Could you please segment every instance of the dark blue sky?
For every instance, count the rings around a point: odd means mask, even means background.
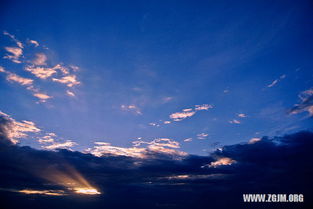
[[[312,70],[313,50],[312,1],[297,1],[78,1],[5,1],[1,3],[0,28],[1,33],[0,44],[0,65],[4,69],[0,74],[0,110],[18,121],[33,121],[41,131],[27,130],[32,137],[17,137],[22,144],[38,148],[68,142],[77,143],[71,149],[81,151],[94,146],[94,142],[106,142],[115,147],[133,147],[132,141],[142,140],[141,144],[150,144],[154,139],[165,138],[172,142],[178,142],[181,151],[202,155],[221,145],[236,143],[267,135],[272,136],[295,132],[301,130],[312,130],[309,117],[313,114],[312,104],[301,106],[306,100],[311,101],[313,81]],[[54,141],[40,143],[39,139],[48,139],[49,132]],[[38,73],[38,68],[43,68],[43,74]],[[74,77],[76,80],[66,80]],[[107,146],[102,149],[112,149]]]

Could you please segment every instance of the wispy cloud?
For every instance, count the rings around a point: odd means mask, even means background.
[[[120,106],[121,110],[131,112],[137,115],[142,115],[142,113],[140,109],[140,108],[135,105],[131,104],[133,105],[124,105],[124,104]]]
[[[11,142],[15,144],[19,142],[19,139],[23,138],[27,138],[29,133],[37,133],[41,131],[36,125],[35,123],[31,121],[23,120],[19,122],[14,119],[9,115],[0,111],[0,119],[3,118],[7,121],[4,125],[4,130],[7,136]]]
[[[79,85],[80,83],[77,79],[76,75],[67,75],[69,76],[65,76],[60,78],[52,78],[52,81],[64,84],[68,86],[68,87],[72,87],[76,85]]]
[[[39,46],[39,42],[35,40],[29,40],[29,43],[35,45],[33,46],[38,47]]]
[[[309,116],[313,116],[313,88],[306,90],[302,92],[298,95],[300,99],[300,103],[295,105],[294,106],[294,107],[289,110],[289,114],[297,114],[305,111],[309,113]]]
[[[212,162],[206,166],[211,167],[215,168],[220,166],[231,165],[234,163],[236,163],[236,161],[230,158],[226,157],[223,157],[216,160],[217,161]]]
[[[197,134],[197,139],[202,139],[200,140],[205,139],[208,137],[208,134],[206,133],[199,133],[201,134]]]
[[[16,63],[23,63],[22,67],[25,71],[29,72],[34,76],[47,82],[49,81],[52,82],[64,84],[68,88],[64,91],[67,96],[75,97],[75,95],[72,89],[81,83],[78,79],[76,74],[80,67],[73,65],[66,66],[61,63],[53,65],[48,65],[48,63],[52,63],[47,55],[43,50],[47,50],[47,48],[43,48],[39,45],[38,41],[32,40],[28,40],[28,44],[25,45],[21,42],[16,39],[14,35],[4,32],[3,34],[10,37],[16,44],[18,46],[10,47],[5,47],[5,50],[9,53],[4,56],[5,59],[9,59]],[[12,72],[6,70],[2,67],[0,67],[0,72],[6,73],[8,75],[6,77],[8,81],[17,83],[23,86],[28,87],[26,89],[32,92],[33,96],[39,99],[40,102],[44,102],[54,97],[42,92],[39,87],[36,79],[23,77]],[[36,51],[41,50],[43,52],[38,52],[34,54],[30,53],[24,56],[23,53],[24,53],[23,49],[28,47],[31,45],[33,45],[40,48]],[[20,61],[21,57],[23,57],[24,61]],[[30,50],[25,50],[26,53]],[[35,83],[38,85],[35,88]],[[34,57],[32,59],[27,57]]]
[[[11,54],[8,54],[3,57],[6,59],[8,59],[15,63],[19,63],[18,64],[22,62],[19,59],[23,53],[23,50],[21,48],[17,47],[5,47],[5,50]]]
[[[247,115],[243,113],[240,113],[236,115],[239,116],[237,117],[243,118],[247,117]]]
[[[281,75],[279,78],[271,82],[273,83],[270,84],[266,86],[269,88],[270,88],[274,86],[279,82],[285,78],[287,76],[285,75]]]
[[[240,124],[241,122],[239,120],[235,119],[231,120],[230,119],[229,123],[234,124]]]
[[[174,121],[180,121],[193,116],[198,111],[204,110],[208,110],[212,108],[213,108],[213,106],[208,104],[203,104],[201,105],[195,105],[195,107],[193,108],[186,108],[181,111],[182,112],[171,113],[169,117]]]
[[[254,137],[256,138],[251,138],[248,143],[249,144],[253,144],[258,142],[261,141],[261,138]]]
[[[64,142],[54,142],[50,145],[44,146],[41,147],[48,150],[63,149],[68,149],[76,145],[77,145],[77,143],[72,141],[73,140],[68,140]]]
[[[146,158],[150,157],[150,153],[157,153],[176,156],[184,156],[188,154],[186,153],[181,151],[175,150],[180,147],[179,143],[171,139],[165,138],[159,138],[153,140],[149,142],[143,141],[142,140],[136,141],[133,142],[133,147],[129,147],[127,148],[123,147],[113,146],[109,143],[103,142],[95,142],[95,146],[93,148],[89,148],[85,150],[85,152],[90,153],[98,157],[108,155],[122,156],[126,156],[138,158]],[[139,146],[144,146],[145,147],[141,147]]]
[[[182,141],[186,142],[191,142],[192,140],[192,138],[187,138]]]
[[[36,53],[35,55],[36,57],[33,61],[32,59],[32,64],[37,65],[47,65],[46,60],[47,62],[47,56],[43,53]]]

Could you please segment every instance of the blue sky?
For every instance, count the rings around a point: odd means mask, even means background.
[[[219,146],[246,141],[266,135],[270,136],[287,134],[302,130],[312,130],[310,118],[313,113],[312,104],[301,109],[301,104],[313,96],[312,60],[313,38],[312,19],[312,2],[308,1],[235,1],[130,1],[57,1],[49,2],[35,1],[31,4],[24,1],[8,1],[1,4],[0,49],[2,71],[0,75],[0,110],[17,121],[31,121],[40,131],[33,129],[26,131],[27,136],[17,138],[22,145],[28,145],[38,148],[46,148],[51,144],[74,142],[69,147],[74,150],[83,151],[94,146],[94,142],[105,142],[117,147],[132,147],[134,141],[144,141],[140,144],[150,143],[156,139],[168,139],[179,144],[179,150],[189,153],[203,155]],[[53,141],[42,143],[38,141],[50,133]],[[44,68],[44,74],[38,74],[38,68]],[[65,82],[64,77],[76,79]],[[296,111],[290,108],[299,107]],[[12,47],[16,50],[12,54]]]

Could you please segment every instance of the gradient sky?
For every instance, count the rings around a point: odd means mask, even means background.
[[[0,9],[0,65],[3,72],[0,72],[0,110],[18,121],[32,121],[40,131],[31,130],[31,137],[19,137],[20,144],[40,148],[50,145],[38,142],[50,133],[55,143],[76,142],[70,149],[82,151],[94,146],[94,142],[106,142],[118,147],[133,147],[132,142],[140,140],[147,142],[160,138],[168,138],[181,144],[179,150],[189,153],[203,155],[219,146],[236,143],[264,136],[272,136],[295,132],[301,130],[312,130],[312,125],[308,119],[313,113],[313,106],[307,106],[301,110],[296,108],[312,95],[313,78],[312,69],[313,52],[312,2],[308,1],[283,1],[83,1],[35,1],[31,4],[27,1],[2,1]],[[35,68],[44,68],[44,74],[35,73]],[[67,75],[75,80],[63,80]],[[49,76],[47,72],[57,71]]]

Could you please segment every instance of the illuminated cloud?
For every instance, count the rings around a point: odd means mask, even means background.
[[[24,47],[21,41],[17,40],[14,35],[11,34],[5,31],[4,30],[3,34],[11,38],[16,44],[19,48],[24,48]]]
[[[239,116],[237,117],[244,118],[248,116],[242,113],[236,115]]]
[[[31,121],[23,120],[20,122],[17,121],[10,116],[0,111],[0,117],[5,119],[7,122],[4,127],[4,132],[5,130],[6,135],[11,142],[15,144],[19,142],[19,139],[23,138],[27,138],[29,133],[37,133],[41,131],[36,125],[35,123]]]
[[[68,90],[67,89],[66,94],[71,97],[75,97],[75,95],[72,91]]]
[[[190,111],[192,112],[177,112],[170,115],[170,118],[174,120],[175,121],[180,121],[187,118],[192,116],[197,112],[193,111]]]
[[[4,58],[9,59],[13,62],[16,63],[21,63],[21,61],[19,59],[22,54],[23,54],[23,50],[21,48],[17,47],[5,47],[5,50],[10,53],[12,54],[8,54],[4,56]]]
[[[188,138],[184,139],[184,142],[191,142],[192,140],[192,138]]]
[[[208,104],[203,104],[201,105],[195,105],[195,111],[206,110],[213,108],[213,106]]]
[[[121,105],[121,110],[126,111],[128,111],[134,113],[138,115],[142,115],[142,112],[141,111],[137,106],[133,105]]]
[[[187,155],[187,153],[180,151],[174,149],[180,148],[179,143],[173,140],[166,138],[158,138],[150,142],[140,141],[134,141],[133,143],[133,147],[126,148],[122,147],[113,146],[109,143],[103,142],[95,142],[95,146],[93,148],[89,148],[85,150],[85,152],[90,153],[94,155],[99,157],[107,155],[124,156],[139,158],[147,158],[150,156],[149,153],[157,153],[176,156],[183,156]],[[142,145],[145,145],[145,147],[138,147]]]
[[[38,47],[39,45],[39,43],[37,41],[33,40],[29,40],[29,43],[35,45],[33,46]]]
[[[201,134],[197,134],[197,138],[200,139],[205,139],[209,136],[208,135],[207,133],[199,133]]]
[[[194,116],[197,111],[206,110],[213,108],[213,106],[208,104],[204,104],[200,105],[195,105],[195,108],[187,108],[182,110],[182,112],[180,112],[172,113],[169,117],[174,121],[181,121],[185,119]]]
[[[309,113],[309,116],[313,116],[313,88],[306,90],[300,93],[299,96],[300,100],[301,100],[299,104],[294,105],[294,107],[289,110],[289,114],[297,114],[305,111]]]
[[[258,142],[261,141],[261,138],[251,138],[248,143],[249,144],[253,144]]]
[[[68,140],[62,143],[63,142],[54,142],[50,145],[44,146],[41,147],[48,150],[63,149],[68,149],[78,144],[70,140]]]
[[[36,58],[32,61],[32,64],[37,65],[47,65],[46,60],[47,62],[47,56],[43,53],[39,53],[35,54]]]
[[[279,82],[285,78],[287,76],[285,75],[281,75],[278,79],[274,80],[274,81],[266,87],[270,88],[274,86]]]
[[[164,124],[170,124],[172,122],[170,121],[164,121]]]
[[[24,194],[37,195],[42,195],[57,196],[61,196],[65,195],[64,191],[62,190],[36,190],[26,189],[22,189],[24,190],[20,190],[16,191]]]
[[[214,168],[225,165],[233,165],[231,164],[236,163],[236,161],[230,158],[226,157],[222,157],[215,161],[210,163],[210,164],[206,166],[211,167],[213,167]]]
[[[53,97],[43,93],[34,93],[33,96],[34,96],[40,100],[40,102],[46,102],[46,100],[50,99]]]
[[[30,72],[37,77],[42,79],[46,79],[52,76],[52,75],[56,73],[56,70],[53,68],[36,67],[32,66],[26,66],[25,69],[26,71]]]
[[[31,86],[33,84],[33,80],[28,78],[25,78],[13,73],[8,73],[7,77],[5,78],[9,81],[12,81],[24,86]]]
[[[52,78],[52,81],[60,83],[65,84],[69,87],[72,87],[76,85],[79,85],[80,83],[81,82],[77,81],[76,75],[70,75],[57,79],[59,78]]]
[[[55,141],[54,137],[56,137],[56,134],[52,133],[48,133],[44,136],[40,137],[37,138],[39,138],[38,141],[40,144],[52,143],[56,142]]]
[[[235,119],[231,120],[230,119],[229,123],[234,124],[240,124],[241,122],[239,120]]]

